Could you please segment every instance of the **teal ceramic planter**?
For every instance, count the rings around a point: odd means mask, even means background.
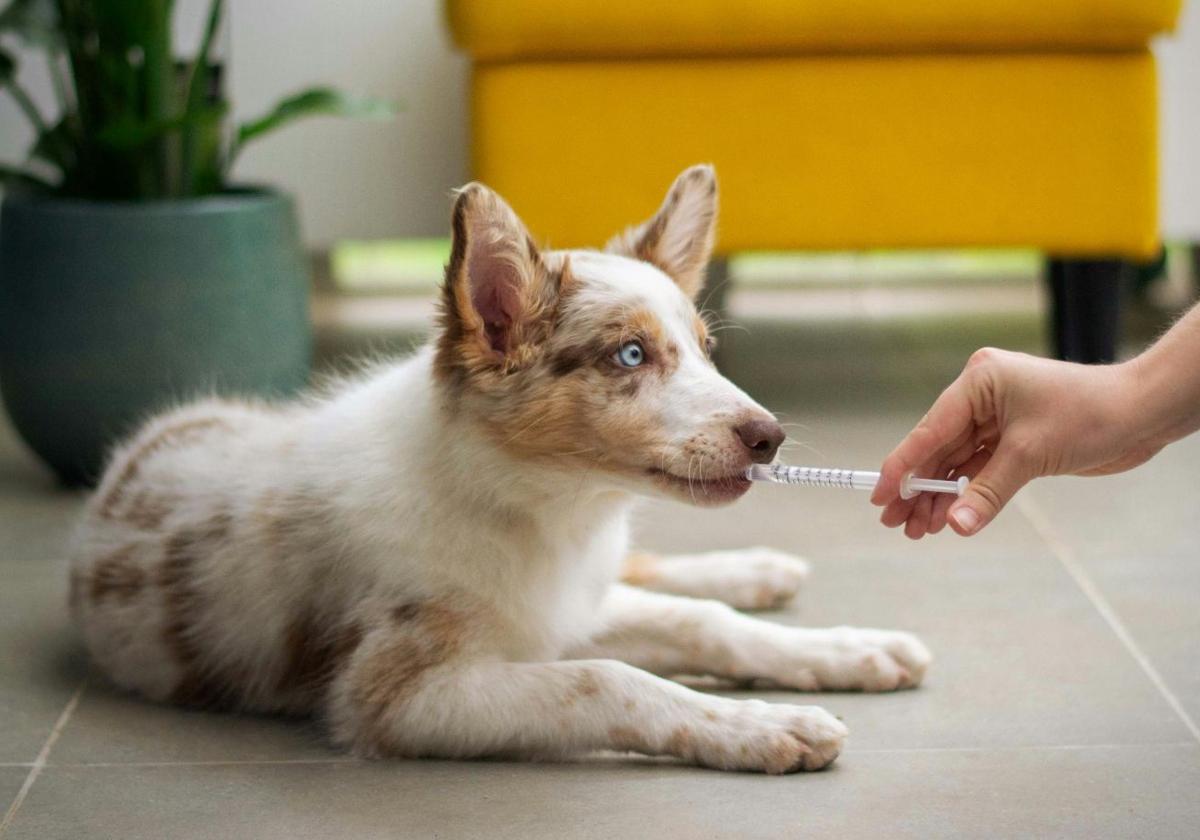
[[[291,394],[306,384],[312,349],[308,307],[309,279],[291,200],[275,192],[246,190],[196,199],[155,202],[100,202],[7,194],[0,210],[0,394],[15,427],[32,449],[68,484],[95,482],[110,446],[153,411],[192,396],[211,393],[272,397]]]

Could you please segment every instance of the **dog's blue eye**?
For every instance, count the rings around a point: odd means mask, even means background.
[[[624,366],[629,367],[636,367],[642,364],[645,359],[645,352],[642,346],[639,342],[633,341],[625,344],[620,347],[616,354],[617,361]]]

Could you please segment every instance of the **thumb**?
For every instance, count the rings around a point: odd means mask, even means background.
[[[948,520],[954,530],[961,535],[969,536],[979,531],[991,522],[1022,486],[1034,477],[1021,458],[1002,442],[996,451],[976,477],[971,480],[964,495],[953,504],[947,512]]]

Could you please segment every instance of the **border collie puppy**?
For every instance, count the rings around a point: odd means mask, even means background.
[[[852,628],[806,629],[782,626],[734,611],[775,605],[793,596],[807,572],[803,561],[765,548],[666,558],[630,553],[630,515],[639,495],[712,506],[730,503],[747,491],[746,468],[772,460],[785,434],[771,415],[718,372],[709,359],[713,341],[695,306],[713,241],[718,191],[712,167],[696,165],[679,175],[656,216],[612,240],[604,251],[541,251],[504,200],[479,183],[459,190],[452,214],[453,241],[435,334],[423,349],[300,402],[275,406],[209,398],[157,416],[116,452],[80,524],[72,559],[70,607],[97,666],[116,684],[155,700],[183,705],[319,716],[336,742],[364,756],[560,756],[602,749],[671,756],[706,767],[779,773],[822,768],[836,758],[848,730],[820,707],[726,698],[691,690],[667,678],[682,674],[765,680],[787,689],[884,691],[916,686],[931,659],[924,645],[907,633]]]

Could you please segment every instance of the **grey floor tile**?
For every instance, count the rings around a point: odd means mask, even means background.
[[[0,820],[3,820],[29,773],[29,768],[25,767],[9,766],[0,765]]]
[[[107,686],[100,680],[93,680],[54,749],[55,760],[62,762],[149,762],[314,759],[341,758],[328,746],[322,728],[313,721],[257,716],[201,712],[154,704]]]
[[[76,499],[49,490],[27,490],[21,500],[0,499],[0,723],[0,762],[31,761],[40,749],[54,723],[81,680],[87,666],[74,634],[69,628],[66,607],[66,559],[62,548],[77,506]]]
[[[1194,436],[1169,447],[1144,466],[1120,475],[1101,478],[1056,478],[1039,481],[1027,488],[1028,503],[1062,548],[1092,581],[1194,720],[1200,721],[1200,597],[1200,535],[1195,512],[1200,501],[1200,437]]]
[[[1109,554],[1087,558],[1083,563],[1092,579],[1134,639],[1140,651],[1146,655],[1195,722],[1200,722],[1200,626],[1200,550],[1185,554],[1164,555],[1151,552],[1126,555]]]
[[[828,773],[775,778],[714,772],[653,762],[613,758],[574,764],[399,762],[298,765],[246,765],[94,768],[50,767],[41,776],[14,822],[9,837],[48,840],[88,836],[135,838],[493,837],[498,838],[566,837],[763,838],[807,836],[932,838],[1037,836],[1100,838],[1189,836],[1200,818],[1200,748],[1189,746],[1014,750],[967,752],[896,752],[848,755]]]
[[[1200,502],[1200,435],[1194,435],[1165,449],[1149,462],[1133,470],[1116,475],[1096,478],[1058,477],[1036,481],[1024,490],[1046,516],[1054,532],[1084,558],[1100,555],[1141,556],[1145,554],[1190,555],[1200,560],[1200,528],[1195,514]]]

